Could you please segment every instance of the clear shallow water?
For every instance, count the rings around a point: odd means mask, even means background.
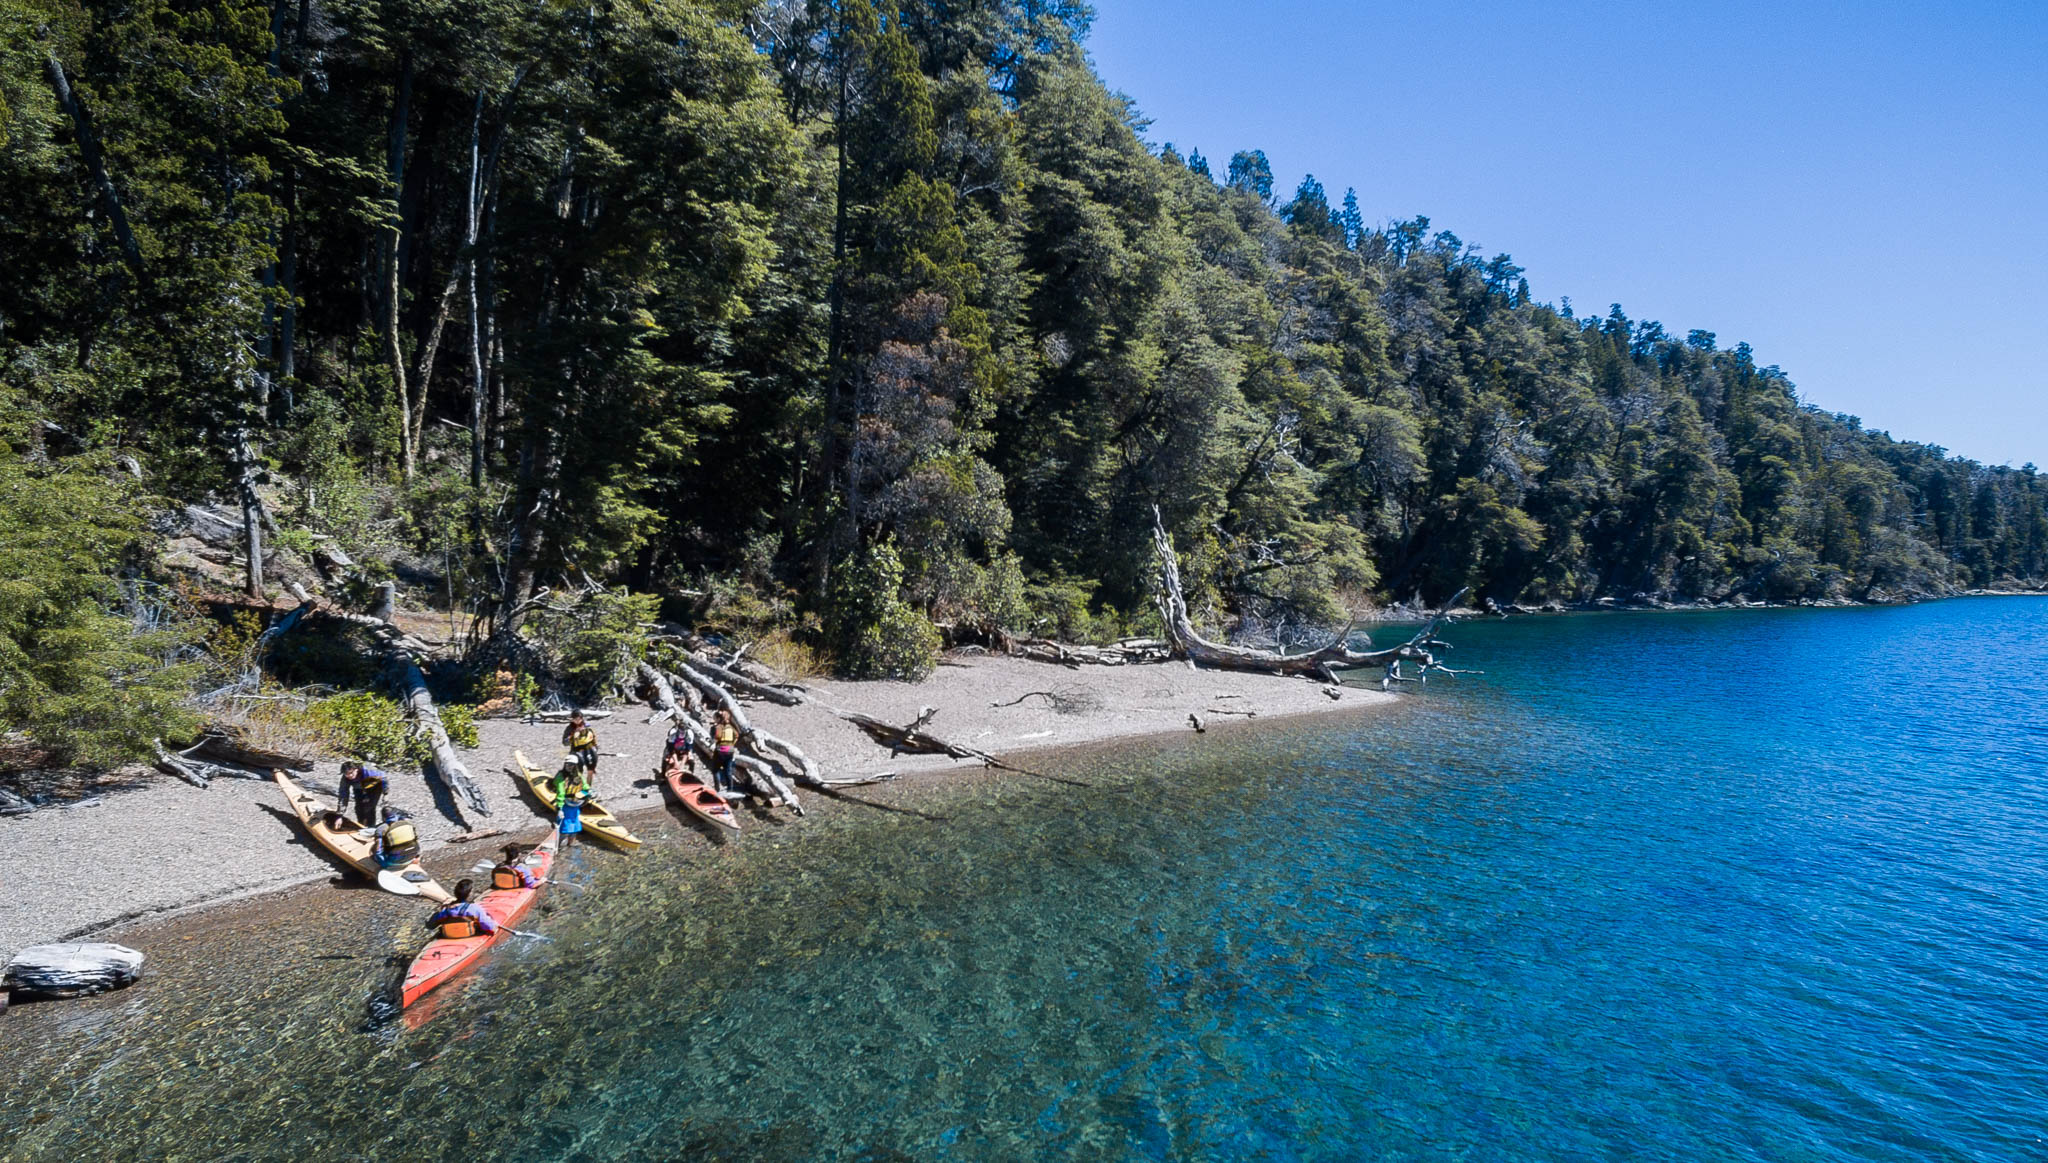
[[[400,971],[385,958],[418,942],[386,898],[347,893],[340,923],[278,935],[265,917],[227,922],[204,937],[224,965],[217,983],[87,1003],[38,1040],[0,1119],[0,1153],[13,1157],[921,1158],[2038,1159],[2048,1155],[2048,722],[2048,600],[1991,598],[1900,609],[1589,616],[1459,626],[1457,661],[1488,673],[1435,683],[1396,712],[1250,734],[1193,736],[1096,762],[1085,801],[1044,782],[978,783],[915,797],[903,812],[846,811],[713,850],[668,826],[634,859],[592,852],[532,926],[556,939],[508,946],[422,1025],[363,1030],[366,998]],[[246,971],[247,951],[272,941],[303,950],[272,979]]]

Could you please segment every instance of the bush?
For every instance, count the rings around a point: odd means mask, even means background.
[[[357,692],[318,701],[290,715],[292,728],[334,753],[382,764],[406,762],[424,766],[432,755],[423,738],[416,738],[405,710],[396,700],[368,692]],[[448,738],[458,747],[475,748],[481,741],[474,717],[474,707],[453,702],[436,706]]]
[[[926,617],[901,597],[903,567],[893,547],[885,541],[872,545],[854,561],[842,566],[834,578],[828,634],[840,671],[854,678],[888,677],[920,682],[935,670],[941,643],[940,634]]]
[[[357,692],[314,702],[295,715],[299,729],[320,742],[333,752],[378,763],[396,763],[408,757],[411,749],[410,731],[404,713],[395,700],[367,692]]]
[[[579,701],[591,701],[622,680],[646,657],[646,625],[655,618],[659,602],[658,596],[621,590],[584,594],[571,607],[541,609],[529,622],[529,630],[553,670],[562,676],[568,694]]]

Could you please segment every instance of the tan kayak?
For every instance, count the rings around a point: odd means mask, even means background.
[[[582,830],[625,851],[637,850],[643,842],[629,831],[616,817],[593,798],[584,800],[580,808],[580,819]],[[522,751],[515,750],[514,757],[524,781],[532,794],[552,814],[557,811],[552,785],[552,775],[533,766]]]
[[[454,898],[429,875],[416,860],[407,865],[387,870],[381,869],[375,857],[375,841],[353,822],[325,807],[322,801],[282,771],[275,771],[272,777],[284,793],[301,822],[320,844],[387,890],[402,895],[417,895],[439,904],[453,903]],[[341,820],[342,827],[335,827],[332,821]]]

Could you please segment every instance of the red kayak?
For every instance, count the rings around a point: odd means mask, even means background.
[[[671,759],[665,762],[663,770],[664,781],[671,793],[687,809],[708,822],[738,831],[740,826],[732,810],[723,797]]]
[[[533,888],[491,889],[478,898],[477,903],[499,926],[498,932],[457,939],[438,937],[430,941],[413,960],[402,985],[401,1008],[409,1006],[480,958],[483,953],[521,919],[539,896],[540,885]],[[556,851],[559,833],[550,833],[547,839],[522,858],[520,863],[545,880]]]

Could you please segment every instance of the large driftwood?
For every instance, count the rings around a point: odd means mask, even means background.
[[[33,946],[16,954],[0,973],[0,986],[29,995],[64,997],[93,994],[129,985],[139,977],[145,957],[141,952],[113,943],[70,943]]]
[[[1065,643],[1050,639],[1029,637],[1009,639],[1007,645],[1008,653],[1015,656],[1077,668],[1082,665],[1119,666],[1170,661],[1173,656],[1171,644],[1160,639],[1129,639],[1101,647]]]
[[[1320,648],[1297,655],[1281,655],[1272,652],[1211,642],[1198,633],[1189,616],[1179,575],[1176,551],[1156,505],[1153,510],[1155,542],[1161,577],[1158,606],[1176,653],[1196,664],[1218,668],[1310,677],[1336,682],[1335,670],[1387,666],[1397,661],[1412,660],[1427,668],[1439,666],[1428,647],[1444,645],[1433,636],[1443,614],[1441,610],[1407,642],[1388,649],[1362,652],[1349,649],[1349,627]],[[1466,591],[1461,591],[1444,605],[1453,607]]]
[[[312,771],[316,765],[311,758],[251,746],[241,740],[235,727],[210,727],[193,746],[180,753],[180,757],[187,759],[195,756],[225,764],[232,764],[258,771],[258,778],[270,779],[267,773],[274,770]]]
[[[414,722],[415,729],[427,744],[432,757],[430,767],[457,802],[457,812],[466,831],[476,831],[476,825],[462,812],[463,804],[481,816],[491,815],[486,798],[459,758],[444,727],[413,652],[404,646],[394,641],[386,644],[386,668]]]
[[[689,665],[714,678],[722,685],[783,706],[799,706],[805,699],[796,691],[762,682],[697,655],[690,659]]]
[[[891,748],[892,756],[901,753],[946,755],[951,758],[979,760],[985,766],[1080,787],[1093,786],[1083,781],[1055,776],[1015,766],[987,752],[947,741],[929,733],[923,729],[937,713],[937,708],[925,707],[917,718],[907,725],[898,726],[868,715],[839,708],[829,708],[835,716],[859,727],[879,743]]]

